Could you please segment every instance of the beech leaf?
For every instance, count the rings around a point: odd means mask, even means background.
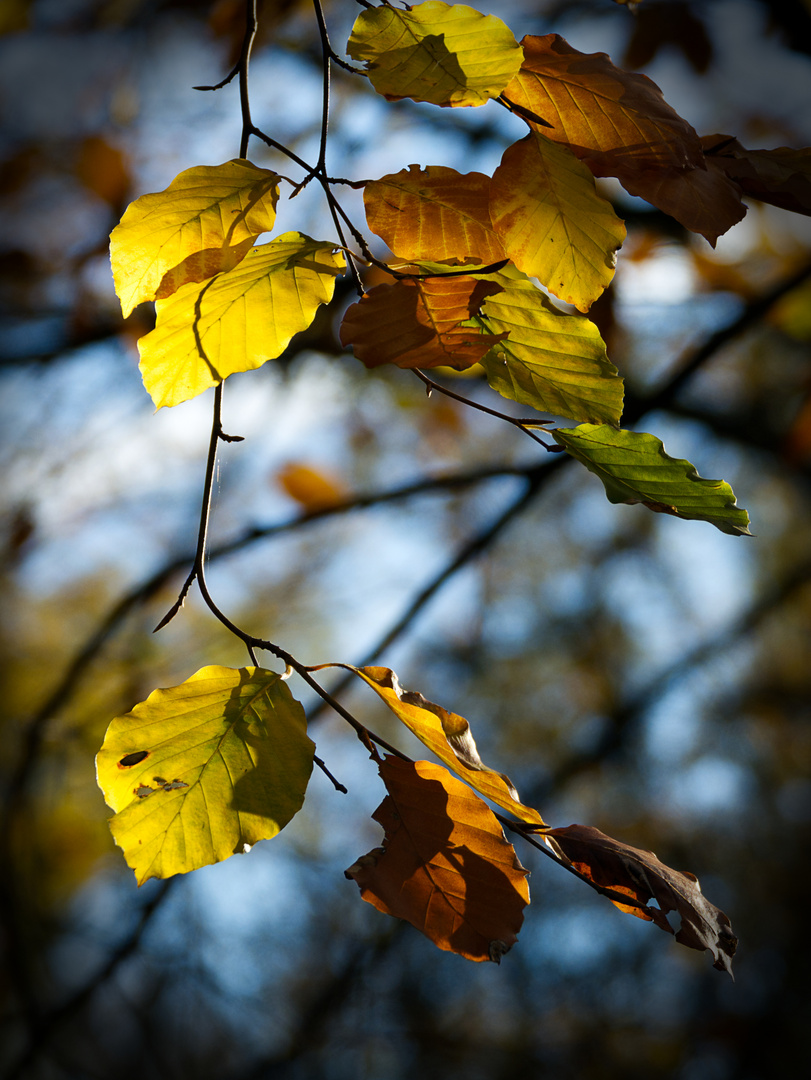
[[[403,10],[388,5],[368,8],[357,17],[346,50],[353,59],[366,62],[368,76],[375,90],[390,101],[408,98],[445,107],[479,106],[498,96],[519,70],[523,54],[511,31],[501,20],[491,15],[487,16],[466,5],[429,1]]]
[[[485,265],[507,258],[493,227],[490,216],[490,177],[477,172],[463,174],[443,166],[430,166],[422,170],[415,164],[408,168],[367,183],[363,192],[368,225],[399,258],[410,261],[464,261],[468,258]]]
[[[784,147],[768,150],[748,150],[736,139],[721,134],[701,138],[707,161],[711,168],[719,170],[737,184],[746,195],[796,213],[811,215],[811,147],[795,149]]]
[[[585,877],[599,886],[621,893],[645,905],[644,907],[613,901],[619,909],[655,924],[669,933],[675,934],[666,915],[674,911],[681,917],[681,926],[675,935],[676,941],[690,948],[711,951],[713,958],[713,966],[732,975],[731,967],[737,944],[728,917],[704,897],[697,878],[693,874],[674,870],[662,863],[653,852],[635,848],[614,839],[593,827],[573,824],[569,827],[549,829],[546,839],[552,848],[562,854]],[[659,907],[646,906],[651,898]]]
[[[386,830],[383,846],[360,858],[344,875],[358,883],[362,898],[383,912],[408,921],[440,948],[476,961],[498,961],[517,941],[529,895],[526,873],[492,812],[470,789],[438,765],[424,761],[410,762],[388,756],[380,765],[380,774],[389,793],[372,816]]]
[[[462,325],[479,313],[484,297],[501,290],[496,283],[462,275],[414,281],[406,280],[377,286],[346,311],[340,331],[342,345],[351,345],[357,358],[370,368],[390,363],[402,368],[432,368],[446,365],[462,371],[478,362],[500,338],[475,325]]]
[[[487,297],[482,307],[481,325],[492,333],[509,335],[485,356],[482,362],[489,384],[504,397],[545,412],[575,420],[618,423],[622,413],[623,382],[607,355],[605,345],[595,324],[583,315],[563,313],[553,306],[548,299],[524,274],[509,266],[485,277],[502,286],[502,291]]]
[[[229,270],[243,259],[260,234],[271,230],[275,221],[275,209],[279,194],[279,176],[242,158],[217,166],[199,166],[180,173],[164,191],[142,196],[130,205],[110,236],[110,253],[116,291],[125,317],[141,302],[168,296],[185,283],[204,281],[223,271]]]
[[[524,59],[521,71],[505,90],[504,97],[518,106],[528,123],[553,141],[566,145],[598,177],[615,176],[630,194],[641,197],[677,219],[682,225],[705,236],[711,244],[747,213],[740,199],[740,189],[728,177],[708,168],[696,131],[666,103],[658,86],[645,76],[618,69],[605,53],[581,54],[556,33],[540,37],[528,36],[523,39]],[[530,114],[538,116],[546,123],[539,127]]]
[[[223,860],[247,846],[277,834],[301,808],[313,764],[314,745],[307,736],[305,714],[279,674],[257,668],[233,669],[209,665],[178,686],[155,690],[146,700],[112,721],[96,759],[97,779],[108,805],[116,812],[109,826],[140,886],[151,877],[165,878]]]
[[[626,230],[610,203],[596,192],[594,176],[573,154],[536,132],[507,148],[493,176],[491,188],[491,213],[494,226],[507,254],[520,271],[540,280],[555,296],[585,312],[611,282],[616,264],[616,252],[625,239]]]
[[[545,823],[536,810],[521,803],[517,792],[508,777],[489,768],[482,762],[468,722],[462,717],[430,702],[421,693],[402,690],[395,673],[386,667],[370,667],[358,668],[345,664],[330,664],[323,667],[340,667],[353,672],[366,682],[412,733],[444,763],[468,784],[496,804],[508,810],[523,822],[543,827]]]
[[[319,242],[297,232],[289,232],[266,244],[253,248],[239,265],[204,284],[186,284],[168,299],[157,301],[157,327],[138,341],[143,381],[157,408],[176,405],[195,396],[234,373],[253,369],[282,354],[295,333],[308,328],[319,306],[332,299],[335,277],[345,267],[344,259],[331,243]]]
[[[725,481],[702,478],[689,461],[668,456],[660,440],[649,434],[620,430],[604,425],[585,424],[573,429],[558,429],[552,433],[557,442],[603,481],[609,501],[613,503],[643,504],[651,510],[690,520],[707,521],[723,532],[733,535],[750,535],[748,513],[738,506],[732,489]]]

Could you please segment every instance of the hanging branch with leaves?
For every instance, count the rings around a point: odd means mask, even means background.
[[[527,875],[503,829],[544,853],[624,910],[673,934],[667,913],[681,917],[676,941],[711,954],[715,968],[730,971],[736,943],[727,917],[703,898],[696,878],[587,826],[552,827],[520,797],[509,778],[482,762],[468,721],[402,686],[390,668],[337,663],[305,664],[278,644],[244,632],[217,606],[204,578],[211,494],[219,443],[238,440],[222,430],[223,381],[275,359],[333,298],[337,276],[348,275],[359,297],[343,314],[339,339],[369,369],[387,364],[412,371],[427,387],[507,421],[550,452],[565,453],[600,478],[609,499],[712,524],[729,535],[748,535],[749,519],[726,482],[701,478],[690,462],[669,456],[655,435],[622,429],[623,382],[588,311],[611,281],[626,228],[594,181],[609,176],[712,243],[745,215],[744,195],[808,214],[809,151],[747,151],[730,136],[699,137],[648,78],[619,70],[605,54],[581,54],[556,34],[517,40],[505,23],[465,5],[431,1],[410,7],[362,3],[342,59],[332,46],[320,0],[313,4],[323,52],[323,97],[318,158],[313,166],[253,124],[249,106],[249,62],[257,25],[256,0],[246,0],[246,29],[239,62],[211,92],[238,80],[242,122],[237,159],[186,169],[162,192],[139,197],[110,236],[113,277],[125,316],[143,301],[156,303],[156,327],[138,342],[144,384],[157,408],[173,406],[214,388],[214,409],[196,554],[178,598],[157,629],[176,617],[195,583],[214,616],[245,644],[250,667],[206,666],[175,687],[160,689],[111,723],[97,759],[97,779],[114,814],[110,828],[139,884],[219,862],[277,834],[302,807],[314,763],[343,791],[315,750],[304,711],[287,684],[294,672],[352,727],[376,765],[388,793],[374,816],[384,829],[382,844],[345,871],[373,906],[414,924],[438,946],[474,960],[498,960],[515,944],[529,899]],[[415,166],[369,181],[329,176],[330,68],[335,63],[392,103],[405,98],[443,108],[504,107],[527,125],[527,135],[507,148],[492,176],[460,173],[444,165]],[[358,721],[315,677],[325,668],[342,668],[364,683],[441,763],[414,762]],[[285,184],[292,199],[309,182],[321,186],[336,238],[322,241],[294,231],[269,239]],[[434,368],[467,371],[476,365],[493,392],[539,414],[519,420],[455,393],[426,373]],[[372,254],[371,241],[345,211],[336,192],[346,183],[363,191],[367,227],[393,254],[388,264]],[[254,138],[285,156],[303,175],[295,181],[252,163],[247,156]],[[392,281],[366,289],[364,267],[383,269]],[[262,651],[282,663],[282,673],[259,666]]]

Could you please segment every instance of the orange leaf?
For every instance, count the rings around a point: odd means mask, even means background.
[[[630,194],[639,196],[675,218],[688,229],[703,234],[711,244],[747,213],[740,199],[740,188],[721,172],[708,169],[696,131],[666,103],[658,86],[645,76],[618,69],[604,53],[584,54],[572,48],[564,39],[552,33],[543,37],[527,36],[522,42],[525,58],[520,72],[504,91],[504,97],[551,125],[540,126],[527,116],[527,122],[552,140],[566,145],[597,177],[615,176]]]
[[[499,285],[463,275],[432,278],[416,281],[402,280],[390,285],[378,285],[346,311],[341,327],[340,338],[344,346],[351,345],[357,357],[370,369],[390,362],[401,368],[429,368],[447,366],[462,370],[478,362],[504,335],[489,335],[476,327],[466,327],[461,324],[479,313],[481,305],[486,297],[502,291]]]
[[[368,225],[398,257],[411,261],[436,262],[471,259],[485,265],[505,259],[506,255],[491,223],[489,207],[490,177],[476,172],[463,175],[445,166],[428,166],[424,171],[414,164],[408,168],[368,183],[363,191]]]
[[[552,848],[560,851],[583,876],[598,885],[623,894],[645,905],[652,898],[659,907],[625,905],[618,901],[613,901],[619,909],[655,924],[669,933],[675,933],[667,919],[667,913],[675,911],[681,918],[681,926],[675,940],[689,948],[712,951],[715,969],[731,972],[731,963],[738,944],[727,916],[704,898],[697,878],[692,873],[673,870],[661,862],[653,852],[635,848],[614,839],[591,826],[573,825],[567,827],[549,829],[546,838]]]
[[[359,884],[362,898],[383,912],[408,921],[440,948],[478,962],[490,960],[496,962],[515,944],[529,897],[526,873],[496,818],[481,800],[442,767],[428,762],[409,762],[389,756],[380,765],[381,776],[389,793],[372,816],[385,829],[384,845],[362,857],[344,873]]]
[[[365,681],[413,734],[447,766],[459,775],[474,789],[524,822],[545,829],[545,824],[538,811],[520,802],[518,793],[507,776],[487,767],[481,759],[469,724],[465,718],[429,701],[420,693],[402,689],[396,674],[389,668],[371,666],[359,668],[344,664],[327,664],[322,667],[341,667],[353,672]]]
[[[281,468],[277,474],[276,479],[288,496],[297,502],[307,511],[315,511],[340,504],[345,500],[347,493],[337,478],[330,476],[305,464],[291,462]]]
[[[702,159],[700,142],[694,129],[666,103],[659,87],[644,75],[626,72],[616,67],[605,53],[585,54],[573,48],[559,35],[550,34],[542,37],[528,36],[523,39],[524,59],[521,70],[503,93],[507,99],[538,115],[551,126],[538,128],[550,139],[564,143],[598,176],[616,176],[624,183],[625,172],[633,174],[643,169],[682,168],[700,166]]]

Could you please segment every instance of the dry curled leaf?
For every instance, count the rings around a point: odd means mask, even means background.
[[[732,974],[731,965],[738,944],[728,917],[704,897],[697,878],[692,873],[674,870],[662,863],[653,852],[635,848],[616,840],[592,826],[575,825],[550,829],[546,838],[551,847],[560,853],[587,879],[602,887],[627,896],[636,903],[624,904],[617,900],[612,901],[622,910],[655,924],[675,937],[679,943],[697,950],[708,950],[713,954],[715,968]],[[681,927],[676,933],[667,918],[669,912],[675,912],[681,917]],[[653,900],[659,907],[649,906],[648,900]]]

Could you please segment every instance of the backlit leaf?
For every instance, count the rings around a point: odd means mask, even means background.
[[[650,509],[686,519],[710,522],[723,532],[733,535],[749,535],[749,518],[745,510],[738,507],[731,487],[724,481],[701,478],[690,461],[669,457],[660,440],[649,434],[620,430],[604,425],[585,424],[573,429],[559,429],[552,433],[558,443],[600,478],[611,503],[642,503]]]
[[[477,327],[461,325],[479,313],[483,299],[500,288],[497,284],[464,275],[415,281],[407,280],[377,286],[347,310],[340,331],[341,344],[351,345],[357,358],[370,368],[390,363],[403,368],[429,368],[447,366],[462,370],[478,362],[500,338]]]
[[[550,127],[539,128],[552,140],[565,144],[598,176],[616,176],[624,183],[625,174],[636,174],[643,170],[680,169],[698,166],[702,163],[701,146],[695,130],[666,103],[659,87],[646,76],[628,72],[616,67],[605,53],[585,54],[575,49],[556,33],[543,36],[526,36],[522,41],[524,59],[520,72],[504,92],[506,98],[541,117]]]
[[[509,778],[488,768],[481,760],[469,724],[464,718],[428,701],[420,693],[403,690],[394,672],[384,667],[356,668],[350,665],[337,664],[331,665],[352,671],[365,681],[414,735],[446,765],[464,779],[467,783],[493,802],[508,810],[520,820],[533,825],[544,826],[543,820],[536,810],[521,803],[517,792]]]
[[[646,905],[642,908],[613,901],[619,909],[655,924],[668,933],[675,933],[667,919],[668,912],[675,912],[681,917],[681,927],[675,934],[676,941],[690,948],[711,951],[715,969],[730,972],[737,945],[728,917],[703,897],[698,880],[693,874],[674,870],[662,863],[653,852],[635,848],[614,839],[591,826],[572,825],[549,830],[547,842],[564,855],[581,874],[598,885],[622,893]],[[658,906],[646,906],[650,898]]]
[[[389,793],[373,815],[386,831],[383,846],[360,858],[345,874],[360,886],[362,898],[383,912],[408,921],[439,947],[475,961],[498,961],[515,943],[523,921],[523,908],[530,902],[526,873],[493,813],[470,789],[438,765],[423,761],[413,763],[389,756],[380,764],[380,774]]]
[[[239,265],[204,284],[186,284],[168,299],[157,302],[157,323],[155,329],[138,340],[143,381],[157,408],[174,405],[193,397],[232,374],[255,368],[282,354],[294,334],[309,327],[319,306],[331,300],[335,276],[343,270],[344,260],[331,244],[317,241],[293,231],[252,250]]]
[[[552,34],[541,37],[526,36],[522,42],[525,56],[521,71],[505,91],[505,97],[552,126],[538,126],[526,112],[519,114],[551,140],[565,144],[597,177],[615,176],[630,194],[639,196],[675,218],[687,228],[702,234],[712,243],[745,215],[739,189],[729,178],[707,168],[700,141],[694,129],[665,102],[658,86],[645,76],[624,71],[614,66],[605,53],[585,54],[573,49],[562,37]]]
[[[486,277],[501,285],[503,291],[487,298],[482,308],[482,325],[494,333],[508,333],[508,338],[496,346],[482,361],[489,384],[503,396],[542,411],[580,421],[605,421],[618,424],[622,412],[623,382],[609,360],[597,327],[585,316],[560,312],[527,277],[510,266]]]
[[[151,877],[165,878],[223,860],[247,846],[277,834],[301,808],[312,767],[315,746],[307,736],[305,714],[279,674],[255,668],[235,669],[213,666],[202,669],[179,686],[154,691],[147,700],[112,721],[96,760],[98,782],[110,807],[116,812],[109,825],[140,885]]]
[[[508,148],[493,176],[491,188],[491,213],[494,226],[507,254],[516,266],[530,277],[537,277],[555,296],[585,312],[611,281],[616,263],[616,252],[625,239],[626,230],[610,203],[596,192],[593,174],[567,149],[534,132]]]
[[[129,206],[110,238],[110,254],[116,290],[126,317],[138,303],[168,296],[186,282],[201,282],[233,267],[242,259],[261,233],[272,230],[279,191],[278,175],[239,158],[218,166],[199,166],[180,173],[164,191],[142,196]]]
[[[478,106],[499,95],[517,72],[521,64],[522,52],[509,28],[496,16],[486,16],[468,6],[430,0],[405,10],[389,6],[371,7],[361,13],[355,23],[346,50],[353,59],[367,62],[367,72],[374,89],[389,100],[408,98],[441,106]]]
[[[794,149],[785,147],[768,150],[746,150],[738,140],[721,134],[701,138],[708,164],[736,182],[744,194],[796,213],[811,215],[811,148]]]
[[[490,177],[480,173],[461,174],[443,166],[430,166],[423,170],[414,164],[407,169],[365,184],[364,201],[369,226],[399,258],[410,261],[475,260],[484,265],[494,263],[506,257],[500,241],[494,232],[490,216]]]

